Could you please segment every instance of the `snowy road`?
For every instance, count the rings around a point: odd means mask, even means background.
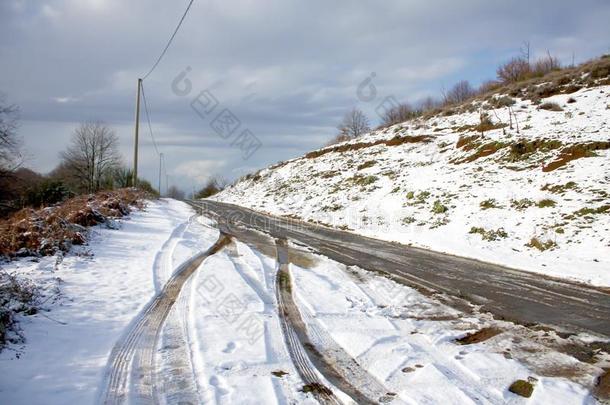
[[[164,287],[150,302],[145,308],[140,316],[133,321],[130,327],[114,347],[108,362],[108,373],[106,386],[100,397],[101,402],[105,404],[116,404],[126,402],[128,396],[134,397],[139,401],[146,403],[158,403],[155,380],[155,356],[161,328],[178,297],[183,286],[189,278],[200,266],[204,259],[220,250],[228,239],[222,234],[215,244],[209,249],[194,256],[183,263],[174,273],[167,282]],[[129,387],[131,381],[133,386]]]
[[[610,293],[605,289],[547,277],[472,260],[367,238],[355,234],[262,214],[239,206],[212,201],[192,201],[192,205],[216,217],[221,225],[230,234],[233,224],[237,224],[266,232],[277,238],[288,238],[305,244],[315,249],[321,254],[348,265],[357,265],[367,269],[390,273],[409,285],[428,292],[438,292],[446,294],[448,299],[455,301],[456,296],[474,304],[481,305],[483,310],[493,313],[496,317],[526,324],[550,325],[570,332],[585,331],[610,337]]]
[[[530,403],[567,403],[594,404],[595,380],[610,357],[599,351],[591,335],[563,337],[551,332],[495,320],[483,313],[457,310],[426,294],[359,267],[344,265],[295,242],[298,238],[275,238],[251,228],[230,226],[194,214],[186,204],[169,200],[150,203],[147,210],[124,222],[121,230],[105,231],[89,245],[93,255],[84,259],[76,255],[54,272],[68,281],[65,292],[70,304],[53,306],[48,314],[67,322],[50,324],[47,316],[23,322],[25,335],[30,338],[19,359],[2,352],[1,401],[12,404],[117,403],[305,404],[404,403],[483,404],[524,403],[507,388],[517,379],[528,379],[536,386]],[[479,341],[462,345],[457,341],[465,335],[490,328],[496,332]],[[14,263],[34,276],[51,265],[47,261]],[[334,245],[334,250],[359,258],[355,248],[341,250]],[[233,236],[224,238],[218,229],[229,231]]]

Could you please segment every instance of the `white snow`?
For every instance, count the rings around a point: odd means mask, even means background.
[[[594,403],[589,391],[599,367],[581,362],[548,346],[554,336],[492,319],[486,315],[461,313],[415,291],[374,274],[305,252],[299,265],[290,264],[295,299],[313,342],[321,349],[339,347],[350,356],[388,392],[396,393],[395,403],[524,403],[523,399],[506,390],[515,379],[536,378],[534,394],[528,403]],[[94,403],[112,346],[181,262],[212,245],[219,235],[212,221],[194,215],[186,205],[172,200],[149,202],[146,209],[122,220],[120,231],[96,227],[88,248],[94,256],[69,255],[57,265],[53,256],[34,262],[26,259],[11,263],[7,269],[54,289],[54,278],[59,277],[62,296],[49,306],[50,311],[19,319],[28,342],[19,349],[21,356],[16,358],[14,349],[1,352],[0,395],[4,404],[37,404]],[[284,342],[275,295],[276,260],[236,240],[205,260],[184,286],[163,327],[157,355],[158,380],[163,403],[175,403],[188,397],[185,386],[191,386],[195,402],[216,403],[316,403],[312,396],[301,391],[303,384],[290,358]],[[504,331],[486,342],[465,346],[455,344],[454,339],[487,326],[499,327]],[[551,374],[564,368],[570,370],[569,379]],[[328,386],[333,387],[321,374],[317,377]],[[272,374],[279,371],[288,373],[280,377]]]
[[[160,200],[147,203],[146,210],[135,212],[120,222],[120,230],[105,229],[102,225],[92,229],[92,239],[86,248],[93,256],[69,254],[56,266],[56,257],[44,257],[38,262],[24,259],[4,265],[5,270],[33,279],[38,285],[55,287],[54,279],[59,278],[62,295],[56,303],[47,305],[51,311],[20,318],[20,325],[27,340],[24,346],[5,350],[0,353],[0,402],[10,404],[44,403],[48,404],[93,403],[112,347],[129,323],[139,312],[155,293],[155,276],[162,282],[171,274],[171,268],[200,250],[209,247],[216,240],[217,230],[204,231],[197,223],[188,224],[193,212],[186,204],[173,200]],[[157,258],[171,261],[171,267],[159,262]],[[169,254],[156,256],[155,252],[162,252],[164,246]],[[16,359],[15,348],[21,355]]]
[[[291,265],[295,291],[301,311],[308,320],[308,329],[320,327],[362,366],[392,392],[398,393],[397,399],[410,404],[433,403],[451,404],[508,403],[523,403],[524,399],[508,391],[510,384],[518,379],[536,378],[534,393],[528,403],[541,404],[564,403],[595,403],[587,388],[565,378],[542,376],[549,374],[549,367],[568,364],[577,369],[572,358],[540,349],[530,337],[519,335],[524,329],[500,323],[493,324],[506,329],[502,334],[482,343],[470,345],[458,345],[453,341],[465,334],[489,325],[489,320],[463,314],[426,297],[412,289],[358,268],[349,268],[328,259],[318,256],[316,264],[308,268]],[[536,348],[536,352],[522,353],[515,336],[522,336],[522,347]],[[592,385],[593,377],[583,376],[582,383]],[[504,356],[508,348],[516,358],[510,359]],[[324,339],[314,339],[318,346],[325,347]],[[523,362],[528,357],[533,367],[527,368]]]
[[[213,198],[272,214],[297,216],[306,221],[319,222],[369,236],[496,263],[519,269],[578,280],[596,285],[610,286],[610,210],[591,214],[579,210],[610,206],[610,150],[597,150],[596,156],[576,159],[560,169],[544,172],[542,167],[556,160],[564,146],[599,141],[610,142],[610,86],[597,86],[569,94],[553,96],[541,102],[557,102],[564,110],[559,112],[542,110],[527,100],[517,99],[513,108],[518,120],[520,135],[513,127],[486,131],[481,143],[497,142],[507,145],[520,140],[555,140],[563,143],[561,148],[539,151],[521,160],[511,161],[509,157],[510,147],[506,146],[494,154],[466,163],[454,163],[474,154],[476,150],[465,151],[455,146],[459,137],[479,134],[474,131],[460,131],[461,126],[479,124],[479,111],[410,121],[370,133],[348,143],[368,143],[397,136],[431,135],[431,143],[406,143],[399,146],[378,145],[356,150],[328,153],[318,157],[293,159],[243,179]],[[484,240],[480,234],[470,232],[473,227],[506,232],[493,241]],[[509,123],[507,107],[488,111],[494,123]],[[532,238],[555,245],[542,252],[529,245]],[[543,199],[552,199],[556,206],[543,208],[535,205]],[[497,208],[483,209],[480,203],[492,198]],[[515,208],[516,202],[527,198],[531,205],[522,209]],[[443,213],[433,213],[436,200],[448,209]],[[357,168],[365,162],[372,162],[370,167]]]
[[[275,259],[263,255],[240,242],[235,242],[220,252],[206,259],[199,270],[182,292],[182,296],[188,297],[186,322],[191,348],[193,366],[197,379],[197,387],[203,402],[224,404],[231,403],[271,404],[276,403],[316,403],[299,391],[303,385],[292,363],[285,347],[278,316],[274,293]],[[274,370],[289,373],[281,377],[272,376]]]

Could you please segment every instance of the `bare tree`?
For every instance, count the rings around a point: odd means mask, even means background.
[[[17,136],[18,115],[19,111],[18,107],[14,105],[6,105],[4,97],[0,95],[0,178],[9,176],[12,172],[18,168],[21,162],[21,157],[19,153],[20,142]]]
[[[355,138],[360,136],[370,131],[369,121],[365,114],[361,110],[354,108],[348,112],[344,115],[342,123],[338,127],[340,133],[350,138]]]
[[[448,104],[455,104],[464,102],[474,96],[476,92],[467,80],[462,80],[457,83],[446,93],[445,98],[445,102]]]
[[[61,153],[62,163],[69,173],[77,182],[81,191],[92,192],[100,190],[107,179],[111,178],[122,161],[118,149],[118,139],[115,133],[111,128],[100,122],[88,122],[80,125],[74,132],[70,145],[67,150]]]

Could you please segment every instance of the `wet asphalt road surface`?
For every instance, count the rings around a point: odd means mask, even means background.
[[[389,274],[396,280],[426,292],[438,294],[461,301],[481,306],[481,310],[491,312],[495,317],[528,325],[535,324],[550,326],[565,332],[587,332],[610,337],[610,290],[545,276],[469,259],[360,236],[356,234],[287,218],[282,218],[259,213],[236,205],[205,200],[188,202],[200,211],[216,219],[222,231],[239,237],[244,227],[264,232],[275,238],[288,239],[309,246],[320,254],[347,265],[356,265],[365,269]]]

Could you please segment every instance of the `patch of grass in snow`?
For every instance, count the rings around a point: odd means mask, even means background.
[[[491,198],[492,199],[487,199],[483,201],[479,204],[482,210],[490,209],[495,208],[501,208],[501,207],[497,202],[495,199]]]
[[[307,393],[314,393],[319,394],[325,396],[329,396],[333,395],[332,391],[327,387],[319,383],[308,383],[310,384],[305,384],[301,389],[302,392]]]
[[[511,207],[516,209],[519,210],[523,210],[534,205],[534,201],[533,201],[529,199],[526,198],[517,200],[515,199],[511,200]]]
[[[488,241],[496,241],[500,239],[507,238],[508,236],[507,232],[503,228],[499,228],[495,230],[491,229],[487,230],[481,227],[476,227],[472,226],[469,232],[471,234],[480,234],[483,240]]]
[[[545,251],[557,247],[557,243],[555,241],[548,239],[545,241],[543,241],[536,237],[531,237],[530,242],[525,245],[525,246],[529,247],[534,248],[540,251]]]
[[[445,217],[435,219],[431,224],[429,228],[431,229],[435,229],[442,226],[447,225],[450,221],[448,217],[447,216],[443,216]]]
[[[509,391],[520,396],[527,398],[531,397],[533,392],[534,388],[533,384],[527,381],[523,380],[517,380],[511,384],[509,388]]]
[[[510,145],[510,150],[506,158],[509,162],[514,162],[526,160],[528,158],[533,154],[539,152],[548,152],[559,148],[564,145],[558,140],[541,139],[531,140],[522,139],[515,142]]]
[[[402,219],[402,223],[405,224],[411,224],[417,221],[416,220],[413,216],[407,216]]]
[[[457,164],[470,163],[475,161],[481,158],[489,156],[496,153],[499,150],[509,145],[503,142],[496,141],[492,141],[487,143],[480,145],[476,151],[468,157],[461,159],[454,159],[450,161],[450,163]]]
[[[596,142],[593,142],[571,145],[563,149],[557,159],[549,163],[542,168],[543,173],[553,171],[562,167],[574,160],[587,157],[594,157],[598,156],[594,151],[610,149],[610,141],[600,141]]]
[[[504,95],[504,96],[497,97],[493,97],[489,102],[491,106],[495,108],[499,108],[511,106],[515,104],[516,102],[514,99],[508,96]]]
[[[591,215],[602,214],[610,212],[610,205],[604,205],[599,207],[595,208],[586,207],[574,212],[574,215],[579,216],[586,216]]]
[[[440,200],[436,200],[433,205],[432,210],[432,212],[436,214],[440,214],[444,213],[448,211],[448,208],[444,205],[442,204]]]
[[[458,339],[456,339],[456,343],[463,345],[467,345],[479,343],[490,339],[498,334],[502,333],[502,330],[494,327],[486,327],[474,332],[466,335]]]
[[[546,103],[542,103],[538,108],[544,110],[558,112],[563,111],[563,109],[558,103],[554,102],[544,102]]]
[[[400,136],[398,135],[390,139],[382,139],[372,142],[365,142],[345,143],[330,147],[321,149],[307,153],[304,157],[307,159],[314,159],[329,153],[343,153],[372,147],[380,145],[383,145],[391,147],[411,143],[427,143],[432,141],[433,137],[429,135],[405,136]]]
[[[540,189],[543,191],[547,191],[556,194],[563,194],[567,191],[576,189],[577,184],[575,182],[571,181],[565,184],[561,185],[561,184],[556,185],[546,184]]]
[[[321,208],[322,211],[329,212],[334,212],[339,210],[343,208],[341,205],[337,204],[333,204],[331,205],[327,205]]]
[[[377,163],[375,160],[370,160],[368,161],[363,163],[357,166],[357,170],[361,170],[372,167],[373,166]]]
[[[424,204],[430,196],[432,194],[428,191],[422,191],[416,194],[413,191],[409,191],[406,196],[407,200],[411,200],[412,201],[407,204],[409,205]]]
[[[554,200],[547,198],[546,198],[537,202],[537,204],[536,204],[538,208],[543,208],[554,207],[556,206],[556,202]]]
[[[378,180],[378,176],[372,175],[367,176],[355,175],[351,180],[353,183],[357,185],[364,186],[372,184]]]
[[[340,173],[337,171],[326,171],[319,173],[318,177],[325,179],[331,178],[336,176]]]
[[[284,376],[285,375],[290,374],[282,370],[275,370],[277,371],[273,371],[270,373],[276,377],[280,378]]]

